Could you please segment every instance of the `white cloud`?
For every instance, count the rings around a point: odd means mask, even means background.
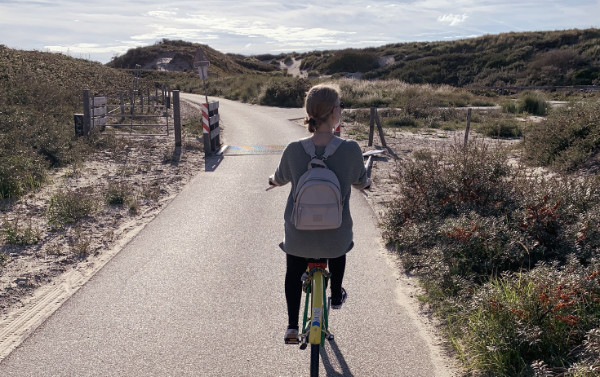
[[[465,14],[460,15],[450,14],[447,14],[437,17],[437,21],[448,24],[451,26],[455,26],[461,24],[466,21],[466,19],[469,17]]]
[[[148,16],[165,19],[168,19],[176,15],[176,11],[155,10],[154,10],[146,13]]]
[[[119,44],[103,45],[91,43],[81,43],[66,45],[47,45],[43,47],[45,51],[60,53],[77,58],[81,58],[93,60],[98,60],[105,62],[109,60],[109,58],[126,53],[130,49],[136,47],[135,43],[127,42],[123,42]],[[104,58],[100,59],[97,59],[99,56]]]
[[[93,59],[105,62],[124,49],[152,44],[164,38],[208,44],[219,51],[253,54],[287,51],[297,52],[354,47],[360,48],[395,43],[432,40],[455,39],[459,36],[467,36],[526,30],[551,30],[599,26],[600,2],[596,0],[501,0],[355,0],[351,1],[293,0],[250,0],[242,2],[237,0],[171,0],[168,5],[159,0],[106,0],[89,3],[73,0],[0,0],[0,44],[23,49],[48,49],[90,55]]]

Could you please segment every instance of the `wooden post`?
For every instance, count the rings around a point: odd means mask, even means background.
[[[180,106],[180,101],[179,94],[180,94],[179,90],[173,90],[173,109],[174,123],[175,145],[177,147],[181,147],[182,144],[181,139],[181,129]]]
[[[159,94],[158,93],[158,87],[155,87],[155,91],[154,104],[155,112],[158,107]]]
[[[134,91],[132,90],[130,90],[130,115],[133,116],[135,112],[135,100]]]
[[[375,118],[376,108],[372,107],[370,109],[370,122],[369,139],[368,146],[372,146],[373,144],[373,138],[374,130]]]
[[[387,147],[382,127],[378,114],[377,110],[375,108],[375,119],[377,126],[381,142],[383,147]]]
[[[89,132],[91,127],[91,112],[90,105],[91,107],[90,100],[90,90],[84,90],[83,93],[83,135],[88,135]]]
[[[125,119],[125,110],[124,99],[124,95],[123,91],[120,91],[120,103],[121,119],[119,122],[119,123],[123,123]]]
[[[468,108],[467,117],[467,122],[465,132],[464,143],[464,147],[466,147],[468,143],[468,137],[470,129],[471,115],[472,109],[470,108]]]

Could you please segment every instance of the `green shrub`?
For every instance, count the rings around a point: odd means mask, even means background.
[[[514,114],[518,113],[517,105],[514,101],[510,100],[506,100],[508,101],[503,101],[500,105],[502,109],[503,112],[508,113]]]
[[[391,204],[382,224],[385,238],[396,248],[406,269],[421,277],[426,291],[423,297],[449,325],[449,335],[467,367],[484,375],[504,376],[529,375],[545,369],[566,375],[581,375],[577,371],[597,365],[597,346],[585,339],[596,339],[600,309],[600,231],[597,225],[600,220],[600,176],[590,176],[584,179],[565,176],[544,179],[510,167],[505,153],[475,144],[468,148],[456,147],[437,153],[423,150],[398,166],[398,195]]]
[[[326,74],[332,74],[342,72],[366,72],[379,67],[378,58],[376,54],[357,50],[349,49],[336,52],[332,57],[327,60],[324,69]]]
[[[526,112],[533,115],[542,116],[546,115],[549,106],[547,102],[542,93],[538,92],[524,92],[518,102],[518,112]]]
[[[46,173],[47,163],[40,157],[35,154],[29,154],[24,151],[0,147],[0,198],[13,198],[18,197],[32,189],[40,187],[46,178]]]
[[[475,305],[471,306],[463,324],[465,330],[460,343],[461,347],[474,357],[469,360],[472,368],[486,371],[496,376],[534,375],[536,370],[545,369],[561,375],[571,375],[571,371],[579,369],[583,365],[598,366],[598,359],[589,358],[597,351],[597,345],[584,342],[597,327],[600,316],[600,263],[584,266],[573,258],[567,265],[557,268],[550,265],[542,265],[528,272],[506,274],[500,279],[494,279],[482,286],[474,296]]]
[[[389,118],[384,120],[384,125],[390,127],[407,127],[414,128],[419,127],[419,123],[413,118],[407,115],[404,116],[396,117]]]
[[[31,225],[31,220],[28,225],[24,225],[19,224],[19,219],[15,219],[12,223],[8,221],[4,221],[1,229],[5,244],[14,245],[25,246],[37,244],[40,239],[40,231]]]
[[[494,151],[484,144],[472,143],[469,147],[465,148],[457,144],[439,154],[425,151],[420,152],[417,159],[399,167],[399,179],[402,185],[402,193],[393,209],[400,209],[403,217],[407,216],[413,221],[466,213],[476,210],[484,215],[488,212],[496,213],[497,209],[496,203],[500,200],[507,204],[512,201],[511,185],[504,179],[510,174],[510,169],[507,163],[507,157],[500,151]],[[403,222],[398,223],[394,220],[393,224],[402,224]]]
[[[104,193],[104,197],[106,204],[111,205],[124,205],[129,201],[132,196],[134,189],[131,185],[125,183],[110,181]]]
[[[260,98],[260,104],[267,106],[294,107],[303,107],[306,94],[312,85],[307,79],[292,78],[294,79],[278,80],[274,80],[267,84]]]
[[[498,121],[492,122],[487,122],[477,127],[478,132],[488,137],[495,138],[520,138],[523,134],[523,129],[517,121],[511,120],[502,120]]]
[[[141,192],[141,196],[145,199],[155,202],[159,200],[161,195],[165,193],[163,189],[161,189],[157,181],[143,186]]]
[[[92,243],[92,238],[88,235],[80,228],[78,227],[73,230],[73,234],[69,238],[68,242],[72,252],[77,256],[82,257],[86,256],[91,252],[90,247]]]
[[[207,94],[213,96],[223,97],[228,99],[241,101],[251,103],[259,103],[259,98],[265,85],[271,80],[283,79],[282,76],[261,75],[238,75],[209,80],[207,87]],[[203,93],[203,88],[200,86],[191,90],[192,92]]]
[[[275,66],[272,64],[264,63],[260,61],[255,58],[246,58],[242,59],[237,59],[236,62],[242,66],[249,69],[261,72],[270,72],[279,70],[279,65]]]
[[[574,103],[564,107],[554,109],[544,121],[533,125],[525,135],[525,139],[523,144],[525,155],[532,163],[544,166],[550,166],[562,171],[573,171],[582,167],[600,148],[600,101],[596,100],[586,102]]]
[[[83,189],[72,191],[60,191],[51,197],[47,212],[48,222],[54,229],[58,229],[62,228],[66,225],[75,223],[84,218],[91,215],[96,207],[96,201],[90,189]]]

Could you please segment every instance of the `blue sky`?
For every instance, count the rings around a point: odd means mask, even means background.
[[[427,0],[375,1],[349,0],[258,1],[202,0],[187,1],[119,0],[0,0],[0,44],[17,49],[61,52],[76,57],[99,61],[104,63],[134,47],[150,45],[164,38],[177,39],[206,44],[224,53],[255,54],[355,48],[374,47],[392,43],[453,40],[504,32],[539,31],[600,27],[600,0],[502,0]]]

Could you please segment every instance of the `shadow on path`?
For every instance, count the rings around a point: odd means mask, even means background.
[[[320,353],[322,361],[326,371],[326,376],[347,377],[352,377],[354,376],[345,360],[343,355],[341,351],[334,340],[327,343],[330,347],[332,354],[335,358],[334,360],[330,359],[330,355],[327,354],[325,348],[321,348]],[[335,365],[339,366],[340,371],[336,370]]]
[[[218,168],[220,164],[223,160],[223,155],[216,155],[212,156],[206,156],[205,161],[205,171],[208,172],[213,172]]]

